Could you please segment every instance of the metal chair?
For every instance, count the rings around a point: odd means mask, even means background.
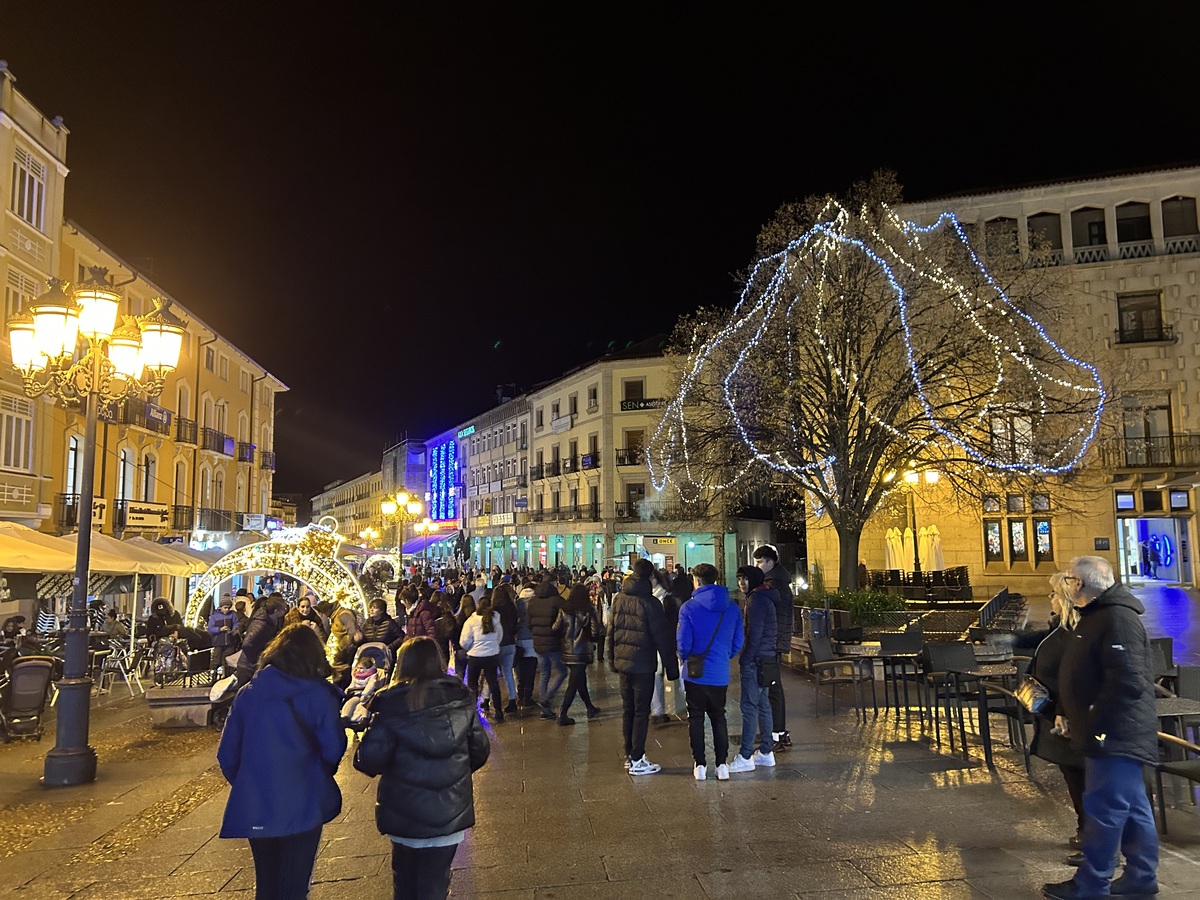
[[[922,679],[927,707],[932,713],[936,741],[940,747],[940,725],[939,700],[943,705],[947,721],[947,728],[951,752],[954,752],[954,718],[950,703],[954,700],[962,743],[964,756],[967,752],[965,721],[962,704],[962,687],[978,682],[978,678],[965,678],[955,674],[969,671],[976,666],[974,653],[969,644],[960,642],[930,642],[925,644],[922,650]]]
[[[900,711],[900,684],[903,683],[904,693],[904,708],[906,715],[910,715],[911,706],[909,700],[909,683],[919,677],[919,658],[923,645],[923,636],[919,628],[900,633],[885,632],[879,635],[880,645],[879,657],[883,663],[885,695],[885,707],[887,702],[887,686],[890,679],[897,710]],[[924,710],[918,693],[917,704],[920,718],[923,723]],[[912,671],[912,678],[907,677],[909,667]],[[899,676],[896,668],[900,669]]]
[[[856,698],[855,709],[857,721],[865,721],[865,695],[863,686],[870,680],[874,692],[873,673],[864,672],[863,664],[871,665],[871,661],[857,658],[835,657],[829,637],[815,635],[810,642],[812,661],[811,667],[814,675],[814,716],[819,716],[818,705],[821,686],[829,686],[831,695],[831,710],[836,712],[836,688],[840,685],[851,685],[854,689]]]
[[[1165,752],[1177,747],[1183,751],[1183,759],[1162,759],[1155,767],[1156,788],[1158,797],[1159,827],[1163,836],[1168,833],[1167,826],[1165,801],[1162,777],[1164,773],[1186,779],[1188,783],[1188,789],[1192,804],[1196,805],[1194,784],[1200,781],[1200,747],[1175,736],[1159,732],[1158,737]]]

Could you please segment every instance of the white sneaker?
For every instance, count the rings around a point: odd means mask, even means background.
[[[655,774],[661,770],[661,765],[652,763],[645,756],[633,762],[629,770],[631,776]]]
[[[730,770],[727,764],[722,763],[717,766],[716,772],[717,780],[724,781],[729,779]]]
[[[755,764],[752,759],[748,759],[740,755],[740,753],[735,755],[734,759],[728,766],[728,772],[735,773],[750,772],[755,769]]]
[[[755,767],[772,767],[776,765],[773,751],[764,754],[759,751],[755,751],[751,759]]]
[[[694,774],[695,780],[700,781],[706,780],[706,766],[702,765],[694,765]]]

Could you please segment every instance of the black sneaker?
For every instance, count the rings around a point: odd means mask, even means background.
[[[559,716],[557,722],[559,726],[569,726],[575,724],[575,720],[567,716]]]
[[[779,744],[782,744],[785,749],[792,747],[793,743],[789,732],[785,731],[780,734]]]
[[[557,718],[556,714],[549,708],[543,707],[540,714],[540,718],[546,720],[553,719]]]
[[[1156,881],[1143,886],[1136,885],[1126,880],[1127,876],[1123,875],[1110,883],[1110,895],[1131,897],[1150,897],[1159,894],[1159,887]]]
[[[592,719],[597,717],[601,714],[601,710],[597,707],[592,707],[587,710],[587,718]]]
[[[504,709],[505,714],[513,714],[518,713],[518,708],[515,700],[510,700]]]
[[[1070,880],[1058,883],[1046,883],[1042,888],[1043,896],[1052,900],[1087,900],[1101,895],[1088,894],[1083,892],[1073,880]]]

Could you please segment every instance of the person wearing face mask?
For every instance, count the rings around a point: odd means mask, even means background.
[[[370,614],[361,627],[362,639],[359,643],[378,642],[383,643],[394,653],[403,641],[405,636],[404,632],[386,610],[386,602],[381,599],[375,599],[370,602],[368,610]]]
[[[775,591],[776,621],[776,634],[775,653],[777,666],[782,666],[782,654],[790,652],[794,621],[794,598],[786,569],[779,564],[778,548],[770,544],[765,544],[755,550],[753,554],[755,564],[763,572],[765,587]],[[772,752],[786,750],[792,746],[792,740],[786,726],[786,703],[782,680],[777,678],[769,688],[774,744]]]

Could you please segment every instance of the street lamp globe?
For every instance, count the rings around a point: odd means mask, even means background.
[[[398,509],[397,501],[391,499],[387,499],[381,502],[381,512],[386,516],[391,516],[395,515]]]
[[[109,340],[108,356],[116,373],[130,380],[139,379],[144,368],[141,353],[141,336],[136,326],[127,326],[123,325],[114,332]]]
[[[42,370],[47,366],[46,357],[37,350],[35,323],[31,314],[23,313],[10,319],[8,325],[12,363],[14,367],[24,373],[31,373]]]
[[[52,360],[74,353],[79,327],[79,306],[63,292],[61,280],[51,278],[49,289],[35,300],[30,307],[34,323],[35,348],[38,353]]]
[[[140,318],[142,357],[145,366],[161,375],[173,371],[177,368],[186,326],[182,320],[170,311],[170,300],[163,298],[153,298],[154,310]]]
[[[79,333],[88,339],[103,340],[113,334],[122,295],[108,280],[107,269],[100,267],[91,267],[89,271],[89,279],[75,285],[74,296],[79,306]]]

